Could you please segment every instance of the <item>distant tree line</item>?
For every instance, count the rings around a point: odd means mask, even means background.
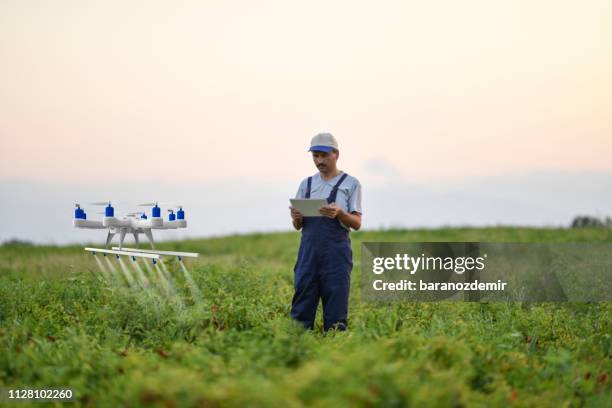
[[[612,228],[612,218],[609,217],[601,218],[590,216],[586,216],[582,215],[580,216],[576,216],[573,220],[571,224],[571,228]]]
[[[31,246],[35,245],[32,242],[23,240],[16,239],[12,239],[2,243],[0,246],[7,247],[16,247],[27,246]]]

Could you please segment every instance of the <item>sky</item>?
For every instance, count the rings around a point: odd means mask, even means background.
[[[484,177],[529,177],[532,173],[597,175],[612,173],[612,4],[608,0],[576,1],[378,1],[310,1],[59,1],[0,0],[0,181],[7,186],[20,182],[39,185],[100,186],[100,196],[107,196],[102,188],[118,181],[206,186],[211,196],[216,196],[221,186],[249,183],[253,186],[294,185],[315,170],[306,151],[314,133],[332,131],[340,143],[340,168],[358,177],[369,188],[385,188],[414,185],[430,188],[476,182]],[[595,197],[591,207],[610,208]],[[76,192],[65,199],[78,200]]]

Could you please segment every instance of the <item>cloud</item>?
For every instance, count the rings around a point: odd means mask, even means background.
[[[364,179],[368,180],[377,184],[382,181],[399,181],[403,178],[400,170],[389,161],[381,157],[374,157],[367,160],[363,165],[364,173]]]

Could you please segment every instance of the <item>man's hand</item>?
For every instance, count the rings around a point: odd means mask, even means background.
[[[344,210],[335,203],[330,203],[332,204],[325,205],[320,208],[319,211],[323,216],[330,218],[337,218],[340,222],[349,227],[355,230],[361,229],[361,213],[355,211],[351,213],[349,213]]]
[[[290,210],[290,214],[292,218],[293,221],[299,221],[301,222],[303,220],[303,216],[301,212],[298,210],[290,206],[289,208]]]
[[[302,228],[303,222],[303,215],[299,210],[292,208],[294,207],[289,206],[290,212],[291,217],[294,228],[298,230]]]
[[[319,213],[326,217],[331,218],[335,218],[340,215],[343,211],[341,207],[337,206],[336,202],[322,206],[319,210]]]

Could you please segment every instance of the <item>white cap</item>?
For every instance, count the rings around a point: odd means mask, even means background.
[[[313,137],[311,141],[311,145],[309,151],[317,151],[330,152],[334,149],[338,150],[338,145],[337,141],[334,136],[330,133],[319,133]]]

